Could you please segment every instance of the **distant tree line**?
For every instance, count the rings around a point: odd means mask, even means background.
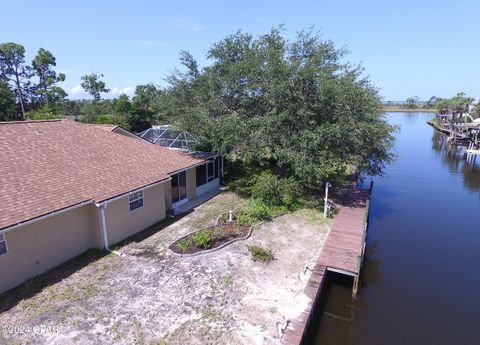
[[[33,119],[45,119],[56,118],[72,115],[82,122],[117,124],[133,131],[140,131],[148,127],[156,120],[161,120],[160,108],[157,104],[162,91],[152,84],[136,86],[135,94],[131,100],[125,93],[114,99],[102,99],[101,95],[110,91],[103,80],[103,74],[92,73],[81,77],[81,85],[85,92],[92,96],[93,100],[73,100],[67,99],[67,93],[58,84],[66,80],[66,76],[62,73],[57,73],[54,69],[56,65],[56,57],[48,50],[41,47],[29,65],[25,60],[25,49],[22,45],[11,42],[0,44],[0,121],[7,121]]]
[[[435,109],[441,114],[450,114],[459,115],[467,113],[470,111],[470,106],[474,100],[472,97],[467,97],[465,93],[459,92],[454,96],[450,98],[443,98],[435,96],[430,97],[428,101],[421,101],[419,96],[409,97],[402,106],[408,109]],[[480,115],[478,111],[474,111],[473,115]]]

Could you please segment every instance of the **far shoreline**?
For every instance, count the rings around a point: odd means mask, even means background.
[[[433,113],[437,112],[437,110],[433,108],[407,108],[395,107],[383,106],[382,108],[384,112],[429,112]]]

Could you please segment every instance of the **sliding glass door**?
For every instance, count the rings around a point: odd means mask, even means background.
[[[172,176],[171,185],[172,203],[173,207],[180,205],[187,201],[187,194],[186,177],[186,173],[187,172],[183,171],[179,173]]]

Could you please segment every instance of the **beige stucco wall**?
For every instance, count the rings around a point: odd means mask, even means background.
[[[98,211],[96,207],[90,204],[31,224],[5,233],[8,250],[7,255],[0,256],[0,293],[18,285],[26,280],[42,273],[78,255],[91,248],[99,245],[99,232],[94,223],[95,216]]]
[[[187,194],[188,200],[191,200],[196,197],[196,168],[194,167],[195,168],[191,168],[186,171],[187,183]]]
[[[105,215],[108,231],[109,244],[112,245],[133,235],[166,217],[165,184],[171,183],[169,181],[144,190],[144,206],[133,211],[129,211],[128,195],[120,199],[109,203],[105,211]]]
[[[172,208],[172,203],[171,186],[171,181],[169,181],[165,183],[165,196],[166,208],[167,210],[171,210]]]

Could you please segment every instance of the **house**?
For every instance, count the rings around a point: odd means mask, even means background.
[[[218,190],[223,168],[223,158],[209,154],[192,154],[159,146],[104,126],[91,126],[68,120],[48,120],[0,123],[0,258],[0,292],[5,291],[74,257],[91,248],[106,248],[130,236],[165,218],[169,210],[187,206],[204,195]]]

